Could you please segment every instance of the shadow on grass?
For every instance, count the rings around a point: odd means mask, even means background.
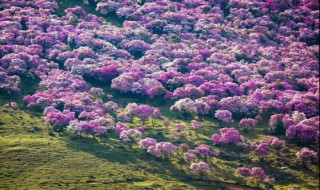
[[[163,178],[161,179],[172,181],[172,179],[203,189],[228,189],[229,186],[236,186],[240,189],[251,189],[244,187],[239,186],[229,183],[221,182],[210,179],[210,175],[205,178],[199,178],[198,176],[187,173],[182,169],[177,168],[173,161],[180,161],[176,157],[165,159],[157,158],[147,154],[144,150],[139,151],[126,145],[123,145],[113,138],[109,138],[105,143],[100,143],[94,139],[82,138],[70,139],[72,138],[66,138],[66,143],[69,148],[79,151],[82,151],[91,154],[96,157],[105,160],[109,162],[114,162],[118,163],[131,165],[138,170],[143,170],[157,176]]]
[[[67,137],[66,141],[68,147],[78,151],[81,151],[89,153],[93,155],[98,158],[101,158],[107,160],[111,162],[118,162],[122,164],[129,163],[138,163],[137,159],[133,156],[132,155],[131,157],[132,153],[128,148],[117,143],[109,140],[108,142],[104,144],[97,142],[97,140],[83,137],[74,138],[72,139]]]

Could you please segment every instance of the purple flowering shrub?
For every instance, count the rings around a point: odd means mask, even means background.
[[[139,143],[140,147],[140,148],[145,149],[147,149],[151,146],[155,146],[157,143],[158,142],[154,139],[150,138],[146,138],[142,140],[141,139]]]
[[[178,149],[178,147],[174,145],[169,142],[160,142],[153,145],[149,146],[147,150],[148,153],[156,157],[159,157],[164,158],[170,156],[175,153]]]
[[[285,114],[276,114],[271,116],[269,123],[272,132],[276,134],[284,134],[290,139],[296,140],[305,143],[319,142],[319,122],[315,121],[319,118],[317,117],[313,117],[309,119],[307,119],[306,115],[302,112],[294,111],[291,115]]]
[[[248,118],[243,118],[245,119],[240,120],[239,125],[240,128],[246,131],[247,131],[252,128],[256,126],[257,124],[257,120]]]
[[[319,125],[317,126],[301,124],[296,124],[298,125],[293,125],[289,127],[286,131],[286,135],[289,139],[293,139],[306,143],[318,142],[319,140]]]
[[[207,157],[208,156],[216,156],[218,155],[215,151],[211,150],[209,146],[205,144],[202,144],[198,146],[192,151],[193,153],[198,155]]]
[[[266,182],[271,181],[274,179],[269,178],[265,173],[263,169],[259,167],[255,167],[250,169],[250,168],[243,167],[239,167],[236,171],[236,173],[242,177],[247,181],[252,181],[257,188],[259,187],[261,182]]]
[[[317,152],[313,151],[308,148],[302,148],[301,150],[296,153],[296,157],[298,162],[303,165],[306,166],[307,163],[310,162],[314,162],[318,161],[318,156]]]
[[[136,141],[142,137],[142,132],[140,130],[134,129],[127,129],[129,130],[124,130],[120,133],[119,137],[122,142],[131,142]]]
[[[173,111],[181,112],[186,120],[186,117],[187,119],[188,114],[193,113],[195,109],[195,105],[194,101],[189,98],[183,98],[185,99],[181,99],[177,101],[176,101],[174,105],[170,107],[170,110]]]
[[[208,171],[210,170],[210,168],[208,164],[202,161],[201,161],[197,163],[192,163],[190,166],[190,170],[191,170],[198,173]]]
[[[184,154],[184,158],[189,161],[191,161],[197,159],[196,155],[192,153],[187,152],[187,153]]]
[[[56,131],[60,131],[62,130],[61,126],[62,127],[66,126],[69,122],[75,119],[75,112],[70,112],[69,110],[62,112],[52,107],[46,107],[45,111],[44,109],[44,113],[46,116],[46,121],[50,123],[55,129]]]
[[[191,120],[190,125],[191,123],[191,128],[193,129],[197,129],[201,127],[202,127],[202,123],[196,120]]]
[[[8,103],[2,106],[6,108],[10,108],[17,109],[19,107],[17,103],[15,102],[11,102],[9,103]]]
[[[260,157],[260,161],[263,161],[266,156],[270,155],[272,149],[275,149],[276,153],[279,154],[279,151],[283,149],[286,145],[285,141],[278,139],[280,138],[269,136],[267,136],[263,138],[258,145],[254,147],[253,153],[258,156]]]
[[[239,143],[243,141],[243,136],[240,135],[238,131],[234,128],[223,128],[219,130],[220,134],[213,134],[211,138],[212,141],[216,144],[224,143],[227,144],[235,144]]]
[[[100,99],[96,99],[103,95],[102,90],[97,88],[90,88],[88,84],[84,81],[82,77],[78,75],[74,75],[67,72],[56,70],[52,70],[48,76],[43,76],[42,80],[39,85],[42,90],[32,95],[28,95],[23,99],[28,102],[28,106],[37,106],[45,109],[44,113],[48,122],[55,127],[54,130],[60,131],[71,122],[73,123],[68,126],[68,130],[78,132],[76,133],[83,132],[85,133],[92,132],[97,135],[106,134],[107,129],[113,128],[114,124],[114,118],[106,111],[113,111],[107,108],[108,104],[105,106]],[[117,105],[113,105],[114,109],[116,109]],[[87,121],[80,121],[85,120]]]
[[[10,93],[11,92],[19,92],[20,90],[19,86],[20,82],[20,78],[17,76],[11,76],[6,74],[8,73],[4,72],[0,72],[0,90],[2,91],[6,91]]]
[[[153,125],[155,121],[153,120],[161,118],[162,114],[161,115],[161,110],[158,108],[152,107],[148,105],[143,104],[139,105],[135,103],[129,103],[124,110],[124,112],[118,113],[117,118],[124,121],[131,121],[133,117],[137,117],[141,120],[143,124],[151,118],[152,118],[152,123]]]
[[[269,122],[269,126],[272,133],[276,134],[281,135],[285,134],[285,131],[289,126],[293,124],[293,122],[289,115],[279,114],[275,114],[271,116]]]
[[[217,110],[215,113],[215,118],[216,118],[221,121],[227,123],[232,123],[234,121],[232,117],[232,113],[230,111],[226,110]]]

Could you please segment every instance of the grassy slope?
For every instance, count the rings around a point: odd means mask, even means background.
[[[130,148],[119,143],[117,138],[111,136],[109,139],[103,139],[99,141],[88,138],[84,138],[72,139],[71,136],[65,133],[49,135],[48,127],[44,125],[41,118],[34,117],[28,113],[20,110],[14,110],[10,108],[0,108],[0,116],[1,120],[0,131],[1,138],[0,139],[0,189],[154,189],[158,188],[165,189],[194,189],[198,188],[205,189],[210,189],[210,186],[219,187],[224,187],[218,183],[196,181],[197,176],[191,174],[187,175],[185,171],[187,166],[185,163],[182,168],[178,168],[177,159],[167,160],[158,160],[148,155],[136,147]]]
[[[294,152],[299,149],[293,146],[289,153],[278,155],[273,153],[264,163],[260,163],[257,158],[244,152],[239,152],[226,147],[219,147],[214,149],[229,156],[225,159],[214,159],[209,160],[213,169],[202,179],[188,170],[189,163],[185,162],[179,155],[167,160],[158,159],[146,154],[135,145],[131,146],[118,143],[118,138],[112,133],[108,139],[74,138],[69,133],[51,133],[49,127],[45,125],[42,118],[35,116],[33,112],[24,109],[16,110],[9,108],[0,108],[0,189],[221,189],[237,188],[216,181],[221,181],[233,183],[244,183],[233,174],[236,168],[243,165],[250,167],[268,165],[267,173],[275,175],[278,179],[276,183],[276,189],[287,189],[291,187],[304,187],[301,189],[317,189],[318,185],[316,165],[307,170],[296,166]],[[205,142],[210,143],[209,136],[218,130],[218,125],[206,119],[204,128],[200,130],[198,135],[192,129],[186,140],[175,140],[176,144],[185,142],[192,146],[198,145]],[[162,126],[159,119],[154,126],[147,122],[148,131],[146,135],[159,139],[168,140],[169,136],[168,130]],[[263,137],[261,127],[245,135],[248,139],[259,140]],[[164,115],[173,121],[180,122],[178,118],[168,112],[168,108],[165,104],[162,108]],[[131,126],[140,126],[141,120],[135,119]],[[126,101],[120,95],[115,101]],[[280,170],[283,165],[290,167],[288,169]]]

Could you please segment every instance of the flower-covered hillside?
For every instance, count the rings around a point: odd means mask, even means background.
[[[131,155],[145,154],[160,162],[173,163],[181,175],[194,175],[198,181],[222,181],[266,189],[301,186],[308,189],[317,187],[319,132],[319,2],[312,0],[183,0],[179,1],[87,0],[82,1],[48,0],[2,0],[0,5],[0,103],[7,109],[24,110],[35,116],[43,113],[46,125],[50,126],[50,134],[66,135],[76,141],[82,138],[94,138],[107,144],[116,141],[136,153]]]

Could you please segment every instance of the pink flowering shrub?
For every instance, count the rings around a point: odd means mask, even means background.
[[[294,123],[290,116],[282,114],[276,114],[272,115],[269,121],[269,125],[271,132],[275,133],[273,134],[277,134],[281,135],[285,134],[285,130]]]
[[[142,137],[142,133],[138,130],[134,129],[130,129],[126,130],[122,130],[120,133],[119,137],[121,141],[126,142],[131,142],[136,141]]]
[[[236,173],[242,177],[247,181],[253,181],[255,187],[259,187],[260,183],[263,182],[272,181],[265,173],[263,169],[259,167],[255,167],[250,169],[250,168],[243,167],[239,167],[236,171]]]
[[[170,127],[171,122],[168,120],[164,120],[163,123],[166,128],[168,128],[169,125]]]
[[[220,144],[222,142],[221,137],[217,134],[213,134],[211,138],[212,141],[216,144]]]
[[[197,163],[192,163],[190,166],[190,170],[191,170],[198,173],[208,171],[210,170],[210,168],[208,164],[202,161],[201,161]]]
[[[135,103],[128,103],[126,107],[124,111],[124,112],[118,114],[118,118],[121,120],[126,121],[131,121],[132,117],[137,117],[141,120],[143,124],[151,118],[153,118],[152,123],[153,124],[154,124],[154,120],[155,118],[159,118],[162,116],[161,111],[159,108],[155,108],[148,105],[144,105],[144,104],[139,105]]]
[[[155,146],[157,143],[158,142],[154,139],[150,138],[146,138],[142,140],[140,140],[139,144],[140,148],[145,149],[147,149],[151,146]]]
[[[259,156],[261,161],[270,154],[272,149],[275,149],[278,154],[281,149],[285,148],[285,141],[278,139],[280,138],[270,136],[266,136],[261,140],[259,145],[254,148],[253,153],[258,156]]]
[[[12,102],[5,104],[3,107],[9,108],[10,107],[14,109],[17,109],[18,108],[18,104],[15,102]]]
[[[182,112],[183,116],[186,118],[189,113],[193,113],[195,108],[194,106],[194,104],[195,106],[194,101],[189,98],[183,98],[185,99],[181,99],[176,102],[175,103],[174,105],[170,107],[171,112],[172,111],[175,111]]]
[[[286,131],[286,136],[290,138],[288,139],[293,139],[306,143],[318,142],[319,140],[319,128],[315,127],[317,126],[313,126],[302,124],[296,124],[298,125],[293,125],[289,127]]]
[[[151,146],[149,146],[147,152],[152,155],[158,157],[164,158],[173,154],[178,150],[178,147],[174,145],[169,142],[160,142],[155,145]]]
[[[97,119],[96,120],[86,121],[73,120],[69,122],[69,124],[67,127],[67,129],[71,132],[78,134],[85,133],[85,134],[89,134],[91,133],[97,136],[104,135],[102,134],[107,134],[107,130],[112,127],[110,126],[104,126],[101,120]]]
[[[280,139],[276,137],[267,136],[263,138],[260,142],[261,143],[265,143],[269,145],[269,147],[274,149],[278,152],[285,147],[286,143],[285,145],[285,141],[281,140]]]
[[[154,108],[153,108],[148,105],[139,105],[139,106],[135,108],[134,113],[137,117],[141,119],[144,124],[152,115],[154,111]]]
[[[179,123],[175,125],[175,128],[180,131],[184,130],[186,127],[186,125],[182,123]]]
[[[313,151],[308,148],[302,148],[301,150],[296,153],[296,155],[297,161],[301,164],[305,166],[308,162],[313,162],[317,161],[318,157],[318,156],[317,152]]]
[[[191,153],[188,153],[188,152],[184,154],[184,158],[189,161],[191,161],[197,159],[196,155]]]
[[[122,131],[124,131],[129,130],[129,126],[126,125],[120,122],[119,121],[116,125],[115,129],[116,133],[120,135]]]
[[[217,110],[215,113],[215,118],[216,118],[221,121],[227,123],[232,123],[234,121],[232,117],[232,113],[230,111],[226,110]]]
[[[192,151],[196,154],[203,156],[217,156],[218,154],[212,150],[211,150],[209,146],[205,144],[202,144],[198,146]]]
[[[55,130],[57,131],[61,131],[62,129],[62,127],[66,126],[69,122],[75,119],[75,112],[72,112],[68,111],[62,112],[52,107],[48,107],[44,110],[44,114],[46,115],[46,121],[52,125],[53,125]]]
[[[220,135],[217,134],[213,134],[211,140],[216,144],[224,143],[229,144],[235,144],[243,141],[243,138],[235,128],[223,128],[219,130],[220,134]]]
[[[253,153],[260,157],[260,160],[262,160],[267,156],[270,154],[270,148],[268,144],[263,142],[261,143],[255,148],[253,152],[255,152]]]
[[[191,122],[191,128],[193,129],[197,129],[201,127],[202,127],[202,123],[200,122],[195,120],[191,120],[190,124]]]
[[[1,72],[1,69],[0,71],[0,90],[4,90],[10,92],[18,92],[20,91],[19,86],[21,80],[20,79],[18,76],[11,76],[4,72]]]
[[[248,118],[243,118],[245,119],[240,120],[239,127],[245,130],[246,131],[253,127],[255,127],[257,124],[257,120]]]

